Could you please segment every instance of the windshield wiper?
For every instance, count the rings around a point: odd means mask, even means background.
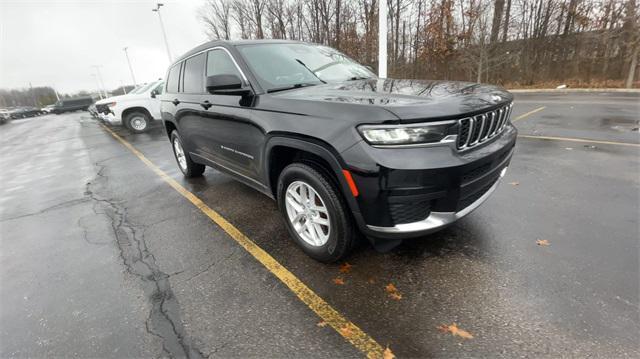
[[[349,78],[348,82],[349,81],[362,80],[366,79],[370,79],[373,77],[369,77],[361,76],[359,77],[356,76]]]
[[[306,69],[315,77],[323,83],[327,84],[326,83],[326,81],[322,80],[314,71],[307,67],[307,65],[299,59],[296,58],[295,60],[299,63]]]
[[[318,85],[315,83],[297,83],[299,84],[295,84],[281,87],[272,88],[267,90],[267,93],[271,93],[276,92],[288,90],[305,87]]]

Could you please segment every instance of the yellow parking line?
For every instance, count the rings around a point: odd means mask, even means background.
[[[520,115],[513,120],[511,121],[517,121],[527,117],[542,110],[546,108],[546,106],[541,106],[543,107],[540,107],[528,112],[521,115]]]
[[[199,209],[256,259],[284,284],[304,303],[314,312],[349,342],[369,358],[382,358],[385,349],[371,337],[343,316],[287,269],[218,213],[212,209],[196,196],[170,177],[127,141],[107,127],[101,124],[104,129],[134,154],[161,178]]]
[[[578,138],[554,137],[550,136],[543,136],[521,135],[517,136],[523,138],[536,139],[549,140],[564,141],[586,143],[604,144],[611,145],[629,146],[636,147],[640,147],[640,144],[624,142],[605,141],[599,140],[586,139]]]

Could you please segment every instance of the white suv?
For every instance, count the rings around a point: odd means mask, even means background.
[[[152,120],[161,120],[160,109],[160,100],[158,95],[162,93],[165,81],[159,80],[138,87],[125,95],[111,97],[96,102],[96,109],[100,118],[105,121],[111,124],[121,124],[134,133],[141,133],[146,131],[149,127]]]

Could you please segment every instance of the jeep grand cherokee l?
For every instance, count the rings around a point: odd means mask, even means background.
[[[332,48],[308,43],[274,40],[262,41],[218,41],[206,43],[185,54],[168,69],[165,91],[161,103],[161,115],[179,167],[186,177],[201,176],[206,166],[214,167],[276,200],[290,235],[309,256],[321,261],[334,261],[346,256],[359,231],[378,247],[390,246],[405,238],[421,236],[445,227],[474,210],[492,193],[509,165],[516,140],[516,130],[509,121],[512,108],[512,95],[496,86],[460,82],[378,79],[371,71]]]

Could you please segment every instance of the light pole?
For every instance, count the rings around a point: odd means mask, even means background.
[[[99,96],[102,101],[103,98],[102,91],[96,75],[92,73],[91,75],[94,79],[95,80],[98,91]]]
[[[100,67],[102,67],[102,65],[92,65],[96,70],[97,74],[97,78],[98,80],[105,98],[108,97],[106,91],[106,87],[105,89],[104,83],[102,79],[100,71]]]
[[[379,53],[378,64],[378,76],[381,78],[387,78],[387,2],[384,0],[379,0],[379,14],[378,25],[379,29],[378,38]]]
[[[159,3],[157,3],[156,8],[151,10],[157,13],[159,18],[161,29],[163,36],[168,57],[170,63],[172,62],[172,58],[168,42],[166,33],[161,15],[160,8],[165,4]]]
[[[128,47],[124,47],[123,50],[125,53],[125,54],[129,68],[132,78],[134,87],[137,85],[131,63],[128,54],[128,50],[127,52]]]

